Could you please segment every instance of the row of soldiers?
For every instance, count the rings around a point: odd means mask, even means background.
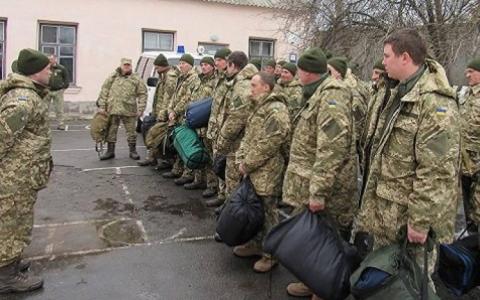
[[[326,211],[331,214],[343,238],[348,241],[364,238],[373,241],[372,250],[395,243],[399,229],[406,226],[408,239],[418,264],[423,265],[423,249],[430,232],[435,232],[438,243],[448,243],[453,240],[458,202],[458,186],[461,173],[466,203],[473,206],[469,211],[474,222],[480,221],[480,195],[475,186],[480,161],[479,114],[480,60],[473,60],[465,71],[471,87],[460,117],[456,93],[449,83],[444,68],[436,61],[427,57],[426,43],[416,30],[405,29],[393,33],[384,40],[384,59],[373,67],[372,86],[367,86],[352,73],[344,59],[340,57],[327,58],[320,48],[310,48],[301,55],[297,63],[264,63],[263,68],[255,59],[249,62],[245,52],[220,49],[213,58],[204,57],[200,63],[201,73],[195,72],[193,56],[183,55],[178,66],[170,66],[166,58],[159,54],[154,64],[160,78],[156,89],[153,113],[159,122],[149,130],[146,137],[147,157],[140,165],[155,165],[160,169],[172,169],[162,175],[189,189],[205,188],[203,195],[210,198],[217,193],[217,199],[207,201],[208,206],[220,206],[236,188],[243,176],[249,176],[258,195],[264,201],[266,220],[262,232],[251,242],[233,249],[234,254],[241,257],[261,256],[254,266],[256,272],[269,272],[278,262],[262,250],[262,238],[278,221],[277,207],[280,203],[293,207],[293,215],[307,208],[313,212]],[[165,122],[171,125],[183,123],[187,104],[210,95],[213,100],[208,128],[200,129],[199,133],[214,162],[221,156],[226,156],[226,176],[224,182],[214,175],[210,167],[196,172],[184,168],[181,159],[157,162],[161,132]],[[139,79],[135,79],[135,89],[141,100],[131,113],[131,118],[143,114],[145,92]],[[307,286],[298,282],[287,286],[288,293],[295,296],[307,296],[313,294]],[[433,248],[429,253],[429,276],[433,271],[437,252]],[[106,158],[112,158],[115,141],[110,139]],[[100,100],[100,107],[103,112],[106,106]],[[360,172],[361,188],[356,183]],[[118,97],[126,93],[119,90]]]

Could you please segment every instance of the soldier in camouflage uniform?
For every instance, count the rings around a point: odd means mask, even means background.
[[[480,224],[480,186],[478,179],[480,168],[480,59],[470,61],[466,69],[465,74],[470,88],[465,103],[461,109],[462,149],[462,191],[466,217],[467,221],[467,228],[471,229],[472,221],[476,223],[476,225]]]
[[[214,56],[216,71],[216,81],[213,95],[213,99],[206,136],[212,148],[210,153],[211,157],[215,157],[215,142],[217,138],[219,129],[217,122],[218,115],[220,107],[222,107],[226,92],[228,91],[228,84],[227,86],[228,79],[226,74],[227,62],[227,57],[231,54],[231,50],[227,48],[224,48],[217,50]],[[217,193],[217,198],[206,201],[206,205],[209,207],[217,207],[223,204],[225,200],[225,183],[222,179],[218,178],[218,191],[207,188],[201,195],[206,198],[212,197]]]
[[[21,261],[21,256],[26,246],[30,243],[34,217],[34,205],[36,201],[38,191],[46,187],[53,165],[50,151],[51,145],[51,138],[48,117],[48,103],[45,98],[51,72],[49,59],[40,52],[30,49],[25,49],[20,52],[18,59],[18,73],[11,74],[5,82],[5,86],[0,97],[0,246],[0,293],[17,292],[24,292],[40,288],[43,284],[43,279],[30,275],[27,271],[29,264]]]
[[[49,103],[53,104],[58,124],[57,129],[60,130],[65,130],[64,119],[64,92],[69,86],[70,81],[68,72],[66,68],[58,63],[55,55],[50,55],[49,58],[52,70],[49,86],[50,87],[50,91],[47,98]]]
[[[265,211],[265,222],[262,230],[254,240],[244,245],[235,247],[233,251],[237,256],[246,257],[262,254],[261,259],[255,263],[254,270],[262,273],[270,271],[278,262],[261,250],[264,237],[278,222],[277,204],[282,192],[282,184],[285,167],[285,160],[280,150],[285,143],[290,129],[290,119],[288,109],[282,94],[277,95],[271,92],[275,85],[275,77],[262,71],[251,79],[251,94],[254,105],[253,112],[248,118],[243,139],[239,149],[236,154],[236,159],[240,162],[239,171],[244,176],[249,176],[257,194],[263,202]]]
[[[110,124],[106,140],[108,144],[107,152],[100,157],[100,160],[107,160],[115,157],[115,145],[117,138],[117,133],[121,121],[125,127],[129,149],[129,154],[130,158],[136,160],[141,159],[136,151],[136,119],[141,116],[146,106],[147,96],[147,89],[145,84],[141,78],[136,74],[132,73],[132,63],[131,59],[122,58],[121,61],[121,66],[111,75],[106,80],[102,86],[98,102],[99,108],[99,112],[108,114],[110,119]]]
[[[178,67],[181,73],[178,79],[174,95],[168,106],[168,116],[170,125],[181,124],[184,120],[185,111],[187,106],[192,100],[192,92],[196,89],[200,82],[198,75],[194,67],[194,58],[189,54],[184,54],[180,59]],[[184,169],[183,164],[179,156],[175,160],[172,170],[161,175],[165,178],[175,178],[175,184],[182,185],[192,182],[194,179],[192,170],[188,169]]]
[[[378,84],[381,78],[381,77],[385,72],[385,68],[381,59],[375,62],[375,63],[372,70],[371,81],[372,82],[371,87],[370,93],[372,94],[378,91]]]
[[[162,140],[162,135],[164,123],[168,121],[168,106],[174,95],[178,78],[180,71],[175,67],[170,66],[167,59],[163,54],[159,54],[155,60],[154,63],[155,68],[159,75],[159,80],[156,87],[153,101],[152,110],[153,115],[159,123],[156,124],[149,129],[146,135],[145,142],[147,149],[147,154],[146,159],[137,163],[140,166],[155,166],[158,164],[157,160],[159,148]],[[163,162],[163,165],[159,166],[159,169],[172,166],[166,162]]]
[[[218,154],[226,155],[227,159],[226,164],[226,176],[225,180],[226,186],[226,196],[228,197],[240,182],[241,176],[239,172],[239,165],[235,158],[235,153],[238,149],[241,141],[243,137],[247,119],[252,110],[252,103],[250,97],[250,79],[259,71],[253,64],[248,64],[248,59],[244,52],[239,51],[235,51],[228,56],[227,75],[230,79],[226,84],[228,89],[221,103],[216,123],[219,125],[219,129],[214,151]]]
[[[212,97],[216,82],[215,69],[215,63],[213,57],[205,57],[200,61],[201,73],[199,76],[200,82],[196,88],[192,93],[191,99],[194,101],[201,100],[207,97]],[[185,183],[184,188],[188,190],[203,189],[209,188],[216,191],[218,183],[216,175],[213,172],[211,164],[207,164],[205,168],[194,171],[194,181],[191,183]],[[209,153],[212,153],[212,147],[209,141],[206,137],[207,128],[201,128],[196,131],[202,140]]]
[[[278,84],[275,88],[275,93],[282,93],[286,99],[290,117],[292,121],[295,116],[301,108],[303,106],[302,87],[300,83],[296,77],[297,69],[296,65],[292,63],[285,63],[282,68],[282,71],[279,79]]]
[[[307,205],[313,213],[325,210],[331,214],[342,235],[347,239],[353,222],[355,212],[358,205],[353,197],[356,191],[356,161],[354,125],[351,94],[347,86],[341,81],[336,80],[327,73],[327,60],[321,49],[313,48],[306,51],[300,58],[298,62],[298,75],[303,87],[303,94],[306,102],[294,120],[295,125],[290,151],[290,158],[283,184],[283,202],[294,207],[297,214]],[[289,294],[295,296],[306,296],[311,295],[311,291],[302,283],[292,283],[286,288]]]
[[[263,62],[262,71],[266,72],[270,74],[275,75],[276,63],[275,59],[271,58],[267,59],[266,58]]]
[[[430,229],[435,231],[438,243],[450,243],[453,238],[457,206],[457,194],[460,134],[458,120],[459,116],[454,92],[449,83],[444,70],[437,62],[426,58],[426,45],[416,30],[400,30],[391,35],[384,41],[384,65],[389,77],[398,81],[387,84],[383,80],[379,84],[379,90],[373,103],[374,107],[372,116],[367,128],[366,151],[364,176],[360,211],[356,225],[357,230],[371,234],[374,239],[374,249],[396,243],[396,236],[400,228],[407,225],[408,240],[419,265],[423,266],[423,247]],[[431,275],[436,259],[436,251],[431,251],[429,259],[429,271]]]

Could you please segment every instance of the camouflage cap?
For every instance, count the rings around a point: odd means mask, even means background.
[[[21,74],[26,75],[30,75],[35,74],[41,71],[48,66],[50,62],[47,56],[40,52],[36,50],[27,48],[20,51],[18,58],[17,65],[18,70]]]
[[[269,66],[274,68],[276,67],[276,63],[274,59],[265,59],[263,65],[265,66]]]
[[[297,67],[294,63],[288,62],[283,65],[283,69],[285,69],[289,71],[293,76],[295,76],[297,72]]]
[[[214,67],[215,65],[215,63],[212,57],[208,56],[204,57],[203,57],[200,62],[201,64],[204,63],[208,64]]]
[[[321,49],[314,47],[316,48],[311,48],[305,51],[300,57],[297,64],[298,68],[308,72],[313,73],[322,74],[327,72],[327,60],[325,55]]]
[[[167,58],[162,54],[159,54],[156,58],[154,62],[154,65],[157,66],[168,67],[169,65]]]
[[[220,58],[225,59],[230,55],[232,51],[228,48],[222,48],[217,50],[214,56],[214,58]]]
[[[383,64],[382,59],[381,59],[377,61],[376,61],[373,67],[373,69],[378,69],[384,71],[385,71],[385,68]]]
[[[12,63],[11,68],[12,72],[17,73],[18,73],[18,60],[14,60]]]
[[[122,58],[121,61],[121,65],[123,65],[127,64],[132,65],[132,60],[128,58]]]
[[[184,54],[184,56],[183,54],[179,61],[182,61],[187,63],[191,65],[192,67],[194,64],[194,59],[192,55],[188,54]]]
[[[332,57],[327,61],[328,65],[329,65],[341,74],[342,78],[344,78],[348,68],[346,59],[343,57]]]
[[[480,71],[480,58],[479,58],[472,60],[467,66],[467,68],[470,68],[476,70],[476,71]]]

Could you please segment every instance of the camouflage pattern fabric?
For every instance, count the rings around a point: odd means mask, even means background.
[[[64,90],[60,90],[56,91],[50,91],[47,96],[46,98],[49,104],[54,106],[53,107],[58,125],[64,125]]]
[[[310,199],[325,204],[326,208],[342,227],[349,227],[353,220],[357,205],[354,197],[356,190],[356,159],[354,129],[354,123],[352,115],[351,93],[345,84],[328,76],[320,84],[297,116],[296,126],[293,134],[290,152],[290,158],[283,184],[283,201],[291,206],[298,207],[308,204]]]
[[[170,102],[174,95],[177,83],[178,77],[180,76],[180,72],[177,67],[172,67],[167,71],[159,75],[159,81],[157,84],[155,92],[153,104],[152,111],[157,120],[162,121],[168,121],[168,107]]]
[[[351,90],[353,98],[352,107],[353,115],[355,123],[355,137],[358,142],[361,138],[363,133],[369,99],[369,93],[368,91],[357,77],[348,69],[344,79],[344,81]]]
[[[292,81],[288,82],[283,82],[279,79],[279,84],[277,84],[274,91],[278,93],[282,93],[286,99],[290,117],[292,121],[293,120],[304,104],[303,97],[302,86],[296,77]]]
[[[367,127],[366,142],[368,146],[362,196],[362,205],[356,225],[357,230],[373,233],[376,247],[393,243],[395,236],[390,234],[398,231],[400,227],[408,223],[418,231],[427,232],[431,227],[436,232],[439,243],[450,243],[453,238],[458,196],[459,154],[460,134],[458,120],[459,115],[454,92],[450,86],[443,67],[433,60],[428,59],[424,71],[409,92],[400,98],[396,107],[395,100],[400,87],[392,88],[390,97],[385,98],[386,89],[384,84],[380,84],[378,93],[374,99],[371,120]]]
[[[0,266],[6,265],[18,258],[29,243],[33,224],[33,205],[36,200],[37,192],[46,186],[53,166],[50,153],[51,143],[50,129],[48,118],[48,103],[44,98],[46,94],[45,90],[34,84],[32,80],[22,75],[12,74],[5,83],[5,93],[0,99],[0,160]]]
[[[99,143],[105,142],[106,137],[109,123],[109,119],[107,115],[103,114],[97,112],[94,116],[90,123],[90,134],[94,142]]]
[[[480,171],[480,84],[474,85],[476,86],[471,87],[467,98],[460,111],[461,113],[462,149],[462,174],[472,177],[471,176]]]
[[[197,88],[200,83],[200,80],[197,73],[193,67],[187,74],[182,74],[178,79],[173,99],[170,102],[168,106],[168,113],[175,113],[177,123],[181,123],[183,121],[185,112],[187,106],[192,100],[192,94]]]
[[[125,128],[127,137],[127,142],[130,144],[136,143],[136,139],[137,135],[136,130],[136,124],[137,118],[133,117],[117,115],[110,115],[110,122],[107,134],[106,141],[110,143],[116,143],[117,139],[117,135],[118,129],[120,125],[120,122],[122,122]]]

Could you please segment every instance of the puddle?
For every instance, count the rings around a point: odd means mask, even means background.
[[[147,211],[156,212],[165,212],[172,215],[183,216],[187,215],[191,215],[196,217],[202,219],[209,217],[211,213],[201,202],[201,200],[193,198],[188,197],[186,203],[169,203],[168,197],[156,195],[158,196],[149,196],[144,202],[143,209]]]
[[[141,243],[145,242],[143,232],[139,227],[136,220],[132,219],[126,220],[116,220],[108,223],[100,227],[98,231],[99,236],[108,246],[113,247],[127,246],[128,245]]]
[[[133,213],[136,209],[135,205],[134,205],[130,203],[122,203],[118,201],[111,198],[107,198],[103,199],[101,198],[94,201],[96,205],[94,209],[94,210],[99,211],[104,211],[104,215],[108,216],[111,215],[129,215]]]

